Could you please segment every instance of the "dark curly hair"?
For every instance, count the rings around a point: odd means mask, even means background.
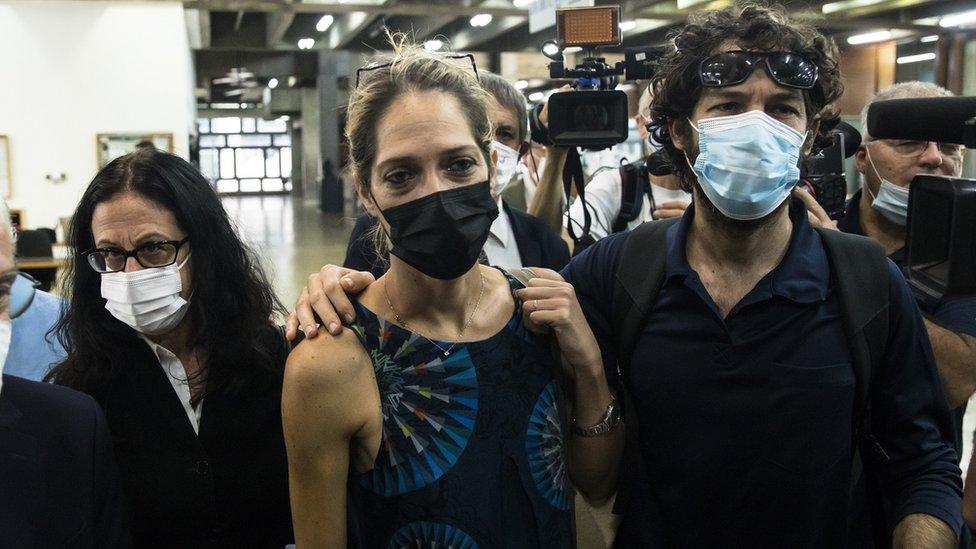
[[[674,167],[683,188],[690,192],[695,177],[686,162],[680,161],[683,153],[675,147],[669,127],[669,122],[690,117],[701,95],[702,87],[699,72],[700,62],[717,51],[723,43],[733,39],[746,51],[792,51],[804,56],[818,66],[819,77],[814,88],[803,92],[808,124],[818,117],[820,125],[812,150],[817,151],[833,143],[830,131],[839,123],[839,115],[832,105],[842,94],[843,88],[836,60],[837,50],[834,42],[814,28],[791,20],[783,8],[749,3],[712,11],[701,12],[693,15],[684,27],[670,34],[675,50],[658,59],[654,76],[649,83],[653,92],[649,130],[674,162]]]
[[[92,220],[96,207],[126,192],[135,193],[172,212],[179,226],[189,238],[192,254],[191,282],[193,294],[187,316],[191,325],[189,346],[204,349],[207,357],[206,369],[200,375],[207,379],[205,394],[224,389],[231,391],[250,383],[252,379],[268,379],[266,373],[280,370],[284,362],[278,340],[282,339],[274,322],[275,314],[284,313],[255,255],[240,239],[213,188],[197,169],[180,157],[150,148],[143,148],[114,160],[98,172],[85,191],[73,216],[67,239],[73,255],[68,271],[65,290],[69,298],[56,327],[59,339],[67,351],[67,357],[48,374],[47,380],[98,396],[111,386],[119,372],[131,367],[130,361],[142,343],[133,329],[114,318],[107,310],[100,292],[101,276],[88,265],[85,252],[94,247]],[[217,368],[228,369],[219,376],[211,376]]]

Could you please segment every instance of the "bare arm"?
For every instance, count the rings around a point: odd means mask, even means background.
[[[951,331],[927,319],[924,323],[928,333],[950,410],[955,409],[967,402],[969,398],[976,390],[976,337]]]
[[[958,546],[958,541],[953,531],[947,524],[932,516],[921,514],[912,514],[904,518],[896,527],[893,534],[892,545],[893,549],[952,549]]]
[[[568,408],[563,415],[576,419],[576,424],[583,428],[593,426],[601,422],[611,401],[611,390],[605,374],[601,355],[597,342],[584,317],[571,284],[565,283],[557,273],[544,269],[534,268],[537,278],[530,280],[528,288],[519,291],[527,326],[535,331],[545,328],[552,329],[558,342],[562,361],[559,377]],[[583,437],[572,434],[568,424],[564,425],[564,447],[566,452],[569,475],[574,484],[589,501],[603,501],[614,493],[624,440],[624,425],[619,423],[613,431],[592,437]]]
[[[282,398],[282,418],[288,460],[291,507],[297,546],[303,548],[346,548],[346,485],[350,464],[350,451],[367,422],[367,405],[376,399],[371,367],[351,332],[347,330],[337,338],[325,336],[303,342],[289,357],[286,368]]]
[[[562,179],[563,167],[569,150],[562,147],[547,147],[547,160],[539,181],[538,187],[528,208],[528,213],[544,221],[549,228],[557,234],[561,234],[563,226],[563,190]]]

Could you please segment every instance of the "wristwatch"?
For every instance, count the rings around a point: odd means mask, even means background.
[[[615,397],[611,394],[611,400],[608,406],[601,422],[591,427],[582,428],[576,425],[576,419],[572,419],[572,433],[577,436],[586,437],[595,437],[611,431],[621,422],[621,415],[619,407],[617,406]]]

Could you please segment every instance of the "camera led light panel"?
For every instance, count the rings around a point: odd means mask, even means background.
[[[572,8],[558,9],[556,13],[557,33],[558,44],[562,47],[574,47],[614,46],[621,44],[621,32],[619,26],[619,6],[605,6],[592,8]]]

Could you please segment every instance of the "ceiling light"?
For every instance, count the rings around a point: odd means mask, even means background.
[[[490,14],[483,13],[473,16],[470,20],[470,25],[473,27],[484,27],[491,23],[494,17]]]
[[[923,43],[929,43],[934,42],[939,40],[939,36],[937,35],[928,35],[928,36],[921,37],[919,41]]]
[[[315,43],[315,40],[311,38],[301,38],[297,44],[299,49],[304,50],[311,50]]]
[[[283,115],[279,117],[279,120],[286,122],[290,120],[290,116],[286,115]]]
[[[432,39],[424,42],[424,48],[428,51],[435,51],[440,50],[443,45],[442,41],[438,39]]]
[[[247,104],[245,103],[240,103],[240,107],[241,109],[245,109],[247,108]]]
[[[619,23],[619,29],[624,32],[630,31],[637,27],[637,21],[631,20],[627,21],[623,21]]]
[[[540,102],[545,99],[545,94],[542,92],[536,92],[529,95],[528,99],[533,102]]]
[[[562,52],[572,54],[582,51],[582,47],[576,46],[572,46],[570,47],[564,48]]]
[[[890,30],[879,30],[861,34],[853,35],[847,39],[848,44],[853,45],[858,45],[879,42],[885,41],[892,38],[892,34]]]
[[[518,80],[514,85],[515,88],[519,90],[523,90],[527,88],[528,86],[528,81],[526,80]]]
[[[534,0],[513,0],[513,6],[517,8],[521,8],[529,6],[533,1]]]
[[[297,84],[298,80],[296,76],[290,76],[288,79],[288,83],[289,87],[293,87]]]
[[[974,23],[976,23],[976,10],[964,12],[948,15],[939,19],[939,25],[944,28],[967,25]]]
[[[895,60],[897,64],[906,64],[927,61],[936,60],[936,54],[931,52],[927,53],[899,57]]]
[[[829,14],[837,12],[881,3],[886,0],[844,0],[825,4],[821,8],[822,14]]]
[[[323,15],[316,25],[316,30],[320,32],[325,32],[332,24],[334,20],[333,15]]]
[[[268,88],[273,89],[274,89],[278,86],[279,82],[276,78],[271,78],[268,83]]]

